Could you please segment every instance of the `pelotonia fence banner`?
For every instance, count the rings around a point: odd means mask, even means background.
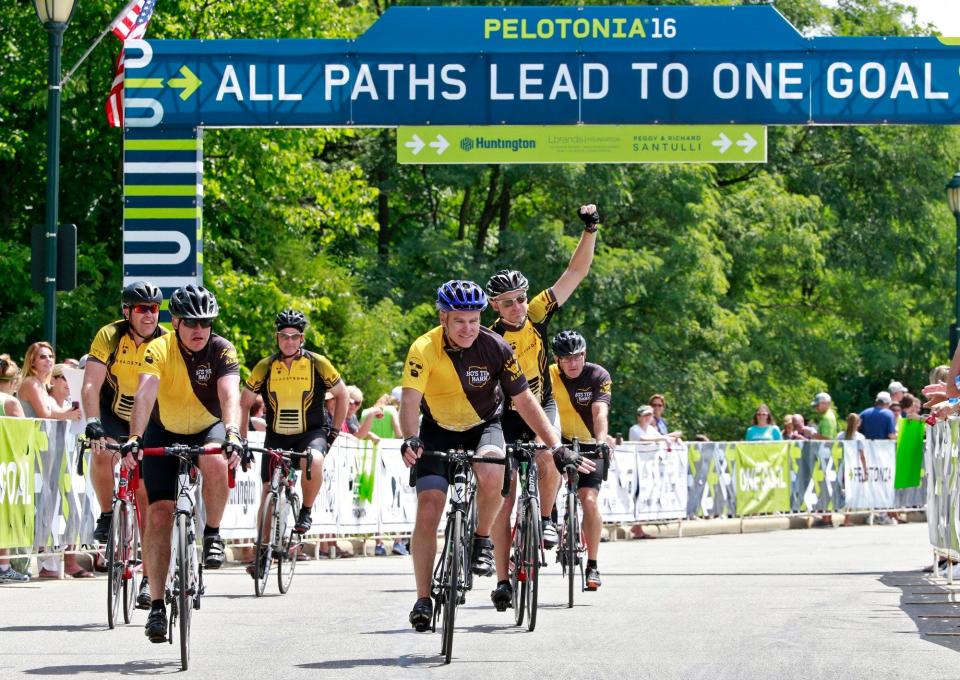
[[[48,440],[39,420],[2,417],[0,421],[0,548],[32,547],[34,536],[34,520],[35,514],[34,495],[35,467],[38,453],[48,448]]]
[[[740,516],[781,512],[790,512],[790,475],[788,454],[789,442],[773,442],[766,443],[740,444],[736,445],[734,463],[736,486],[737,511]]]

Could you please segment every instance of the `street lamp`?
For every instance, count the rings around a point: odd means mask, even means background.
[[[950,329],[950,356],[954,356],[960,337],[960,172],[957,172],[946,185],[947,198],[949,207],[955,217],[957,228],[957,240],[956,285],[955,320]]]
[[[49,35],[48,84],[47,183],[46,206],[46,225],[44,243],[45,274],[43,284],[44,309],[43,328],[43,338],[56,346],[57,233],[58,229],[60,113],[61,52],[63,43],[63,34],[67,27],[74,11],[76,0],[33,0],[37,16]]]

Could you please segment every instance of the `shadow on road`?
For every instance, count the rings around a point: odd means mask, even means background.
[[[27,625],[0,627],[0,633],[15,632],[68,632],[99,631],[108,630],[107,624],[89,623],[84,624],[68,625]]]
[[[338,670],[362,667],[411,667],[415,666],[428,667],[443,666],[443,660],[439,656],[411,655],[401,655],[396,657],[384,658],[344,659],[302,664],[298,664],[298,667],[306,669],[329,670]]]
[[[43,675],[75,675],[84,673],[114,675],[153,675],[180,672],[181,666],[179,661],[164,661],[132,660],[125,663],[81,665],[51,666],[25,670],[24,674]]]
[[[960,653],[960,580],[949,586],[945,578],[936,578],[932,575],[916,571],[887,572],[880,577],[880,582],[889,587],[899,589],[901,594],[899,608],[912,619],[921,638]]]

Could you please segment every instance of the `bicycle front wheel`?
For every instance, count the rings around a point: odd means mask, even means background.
[[[123,520],[122,524],[125,537],[121,544],[123,548],[121,554],[123,558],[124,568],[123,582],[124,622],[128,624],[131,622],[139,587],[141,571],[140,553],[140,531],[135,509],[130,503],[123,503]]]
[[[464,567],[463,534],[463,516],[455,511],[448,526],[451,534],[448,538],[450,549],[447,555],[448,559],[444,575],[443,590],[442,638],[441,649],[446,664],[451,663],[453,638],[457,606],[459,602],[459,587],[460,574]],[[465,571],[469,573],[469,565]]]
[[[568,594],[568,608],[572,608],[574,604],[576,566],[579,561],[578,548],[577,523],[578,502],[576,491],[570,491],[567,496],[565,537],[566,541],[565,547],[567,560]]]
[[[124,566],[121,547],[123,539],[122,532],[122,520],[121,515],[123,503],[119,500],[114,503],[109,535],[106,546],[105,557],[107,568],[107,604],[108,626],[111,629],[115,628],[119,611],[119,605],[121,597]]]
[[[524,568],[524,542],[525,528],[523,524],[523,516],[519,514],[514,530],[510,553],[510,567],[509,576],[512,592],[512,604],[515,616],[515,624],[520,627],[523,623],[524,615],[525,591],[526,586]]]
[[[177,537],[177,577],[179,584],[179,590],[177,594],[177,603],[179,611],[179,621],[181,664],[182,670],[188,670],[190,651],[190,629],[193,607],[193,596],[192,561],[196,559],[195,550],[189,539],[191,516],[178,513],[176,517]]]
[[[276,531],[276,509],[278,497],[276,492],[270,491],[265,500],[258,528],[254,560],[254,577],[255,593],[257,597],[261,597],[265,592],[272,560],[272,541]]]
[[[296,520],[300,510],[300,500],[296,494],[290,494],[289,500],[281,503],[281,516],[279,524],[280,544],[280,550],[277,563],[278,587],[282,594],[287,593],[292,582],[300,549],[300,535],[294,531]]]
[[[540,513],[536,501],[531,501],[526,507],[526,529],[524,533],[524,554],[523,563],[525,577],[523,583],[523,602],[520,606],[525,607],[528,619],[527,627],[530,632],[535,629],[537,613],[540,558]]]

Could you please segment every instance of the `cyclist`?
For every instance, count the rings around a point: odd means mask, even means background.
[[[551,422],[556,422],[556,407],[548,374],[548,325],[554,314],[570,297],[589,272],[594,254],[597,233],[601,221],[596,205],[586,204],[578,208],[578,216],[584,224],[584,231],[566,269],[554,285],[530,299],[528,295],[529,282],[521,272],[514,270],[500,270],[489,279],[486,288],[491,304],[499,316],[491,328],[502,336],[511,347],[534,395],[539,401]],[[498,610],[504,611],[512,601],[512,591],[508,578],[511,503],[504,503],[493,527],[498,584],[491,597]],[[548,549],[556,546],[558,535],[549,513],[561,485],[561,476],[549,462],[545,451],[538,459],[542,534],[544,545]],[[502,421],[505,441],[532,440],[535,436],[511,403],[503,414]]]
[[[201,445],[210,442],[220,442],[228,460],[218,456],[202,456],[198,463],[203,475],[202,489],[206,520],[203,536],[203,558],[206,569],[219,569],[225,557],[219,526],[229,493],[227,468],[236,467],[243,449],[239,426],[240,418],[239,366],[236,351],[230,342],[212,332],[212,326],[220,311],[213,293],[201,286],[187,285],[174,291],[169,300],[173,331],[148,344],[140,370],[140,378],[130,422],[130,437],[122,448],[122,464],[131,469],[142,456],[141,447],[162,447],[176,444]],[[166,574],[169,562],[173,519],[178,480],[178,461],[171,457],[150,457],[142,461],[141,469],[149,500],[146,538],[144,542],[147,573]],[[153,643],[166,641],[167,623],[163,597],[165,584],[161,577],[150,580],[151,608],[144,631]]]
[[[93,340],[86,360],[81,397],[87,418],[85,434],[91,445],[91,477],[101,512],[94,531],[94,538],[101,543],[107,543],[111,523],[116,455],[104,447],[105,443],[116,444],[125,440],[129,432],[129,423],[135,394],[137,389],[140,365],[148,343],[166,332],[158,323],[159,311],[164,297],[159,288],[147,281],[135,281],[124,287],[121,294],[122,319],[103,326]],[[151,605],[148,581],[145,571],[137,597],[137,606],[145,610]],[[143,523],[146,518],[147,497],[144,485],[137,488],[137,502],[144,511],[140,517],[141,536],[145,534]]]
[[[605,457],[609,455],[608,414],[611,398],[612,381],[609,372],[600,365],[586,362],[586,340],[575,330],[563,330],[553,338],[552,347],[556,361],[549,369],[559,413],[562,436],[565,444],[575,437],[581,442],[581,451],[594,451]],[[589,474],[579,476],[578,493],[583,511],[582,529],[587,547],[586,590],[596,590],[602,585],[597,562],[602,522],[597,499],[603,476],[602,462],[598,462],[597,468]]]
[[[300,534],[306,533],[312,525],[311,509],[322,484],[323,457],[338,435],[347,410],[347,390],[338,372],[327,358],[304,349],[304,331],[308,321],[303,313],[292,309],[279,312],[275,319],[278,351],[257,363],[246,382],[241,397],[241,432],[246,432],[248,414],[258,395],[262,396],[265,408],[266,431],[265,446],[301,452],[312,451],[311,480],[303,479],[303,504],[293,529]],[[270,485],[269,458],[264,454],[261,466],[262,493],[258,523]],[[335,405],[332,423],[328,421],[324,397],[326,390],[332,394]],[[300,461],[301,469],[305,469],[306,461]]]
[[[531,390],[508,345],[499,335],[480,325],[480,315],[488,303],[483,290],[473,281],[450,280],[438,289],[436,302],[440,325],[418,338],[410,347],[404,368],[400,414],[401,429],[405,439],[400,449],[407,467],[415,467],[418,505],[412,542],[417,599],[408,620],[419,633],[429,629],[432,617],[430,582],[436,550],[436,537],[449,483],[448,465],[434,458],[420,458],[423,450],[445,450],[461,447],[482,455],[503,457],[505,447],[500,421],[505,397],[512,397],[519,413],[552,451],[557,465],[576,464],[588,471],[594,468],[592,461],[580,459],[562,446]],[[490,575],[494,567],[489,530],[503,500],[499,496],[501,475],[498,466],[476,464],[478,514],[472,570],[479,575]],[[422,423],[418,423],[418,414],[422,411]]]

